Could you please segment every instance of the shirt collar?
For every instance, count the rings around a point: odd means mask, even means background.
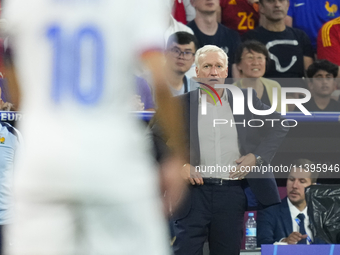
[[[301,213],[303,213],[304,214],[306,219],[308,219],[307,208],[307,206],[301,211],[293,205],[289,199],[288,197],[287,200],[290,212],[293,220]]]
[[[224,101],[222,102],[228,103],[228,94],[226,89],[223,90],[223,95],[221,97],[221,101]],[[201,89],[197,89],[199,90],[198,97],[199,95],[199,102],[201,102],[202,93]]]

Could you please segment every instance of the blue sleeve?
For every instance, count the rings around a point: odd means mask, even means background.
[[[144,108],[147,109],[154,108],[154,104],[153,99],[149,85],[147,83],[143,78],[139,77],[136,76],[136,90],[137,94],[141,96],[141,100],[144,104]]]
[[[281,238],[279,240],[275,240],[274,234],[274,230],[276,227],[275,218],[279,216],[273,215],[272,212],[273,211],[271,207],[268,208],[263,210],[259,210],[257,213],[257,220],[256,218],[257,224],[257,245],[259,248],[263,244],[272,244],[275,242],[280,240]]]
[[[144,98],[143,97],[142,101],[144,104],[145,109],[151,109],[155,108],[153,99],[151,91],[149,86],[147,85],[149,84],[146,84]]]

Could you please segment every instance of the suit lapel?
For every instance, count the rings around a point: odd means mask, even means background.
[[[240,150],[241,154],[244,153],[245,153],[246,137],[246,128],[242,125],[244,124],[237,124],[236,127],[237,128],[238,140],[240,144]],[[236,123],[241,123],[246,119],[245,116],[246,115],[233,115]],[[230,105],[232,112],[233,110],[233,100],[232,93],[228,90],[226,90],[228,94],[228,101]],[[246,124],[247,126],[247,123]]]
[[[200,152],[199,141],[198,128],[198,124],[199,100],[198,102],[199,95],[199,91],[198,89],[196,90],[191,92],[190,91],[188,101],[189,99],[189,107],[190,111],[189,118],[190,139],[189,143],[190,149],[190,163],[193,165],[198,165],[200,162]]]
[[[281,214],[280,216],[283,223],[284,230],[287,236],[291,234],[293,231],[292,220],[288,204],[287,199],[288,199],[286,196],[286,198],[282,200],[281,209]]]

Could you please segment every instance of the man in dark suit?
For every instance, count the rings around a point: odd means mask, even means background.
[[[306,159],[298,159],[292,163],[292,167],[286,185],[287,195],[279,205],[272,206],[258,212],[257,217],[257,238],[258,246],[265,244],[272,244],[276,242],[284,242],[290,244],[309,244],[318,242],[321,243],[321,240],[313,240],[312,233],[309,227],[309,218],[307,212],[307,206],[305,198],[305,188],[316,183],[317,173],[309,171],[309,170],[313,169],[313,163]]]
[[[215,84],[223,84],[225,79],[228,75],[228,58],[224,51],[216,46],[208,45],[196,51],[196,73],[202,85],[200,89],[177,97],[178,103],[183,105],[185,131],[187,135],[188,161],[183,167],[187,179],[190,184],[181,206],[173,216],[173,224],[176,237],[173,246],[176,255],[188,255],[201,254],[204,243],[208,238],[211,255],[220,254],[239,255],[243,231],[243,217],[247,205],[253,208],[269,206],[280,202],[276,184],[271,173],[244,172],[246,167],[252,167],[270,163],[288,130],[278,120],[274,123],[266,122],[262,128],[251,127],[247,121],[254,119],[283,119],[276,111],[268,116],[255,116],[244,102],[244,115],[233,115],[233,95],[229,90],[214,88]],[[250,94],[255,109],[264,110],[270,109],[258,99],[254,91]],[[212,125],[216,119],[228,120],[228,125]],[[200,114],[200,109],[204,102],[205,97],[208,115]],[[246,103],[248,98],[246,91],[242,91]],[[214,101],[221,102],[214,105]]]

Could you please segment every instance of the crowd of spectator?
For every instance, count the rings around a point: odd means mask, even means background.
[[[340,42],[339,37],[340,13],[338,9],[340,1],[336,0],[330,1],[306,1],[302,3],[290,0],[187,0],[169,0],[172,12],[168,29],[165,34],[168,53],[168,40],[171,34],[182,31],[195,35],[198,44],[196,50],[206,45],[215,45],[223,49],[228,55],[229,60],[228,69],[228,77],[234,79],[235,85],[245,88],[250,86],[241,83],[248,82],[252,83],[252,79],[238,80],[242,78],[250,78],[255,75],[244,71],[246,61],[241,56],[245,45],[241,43],[240,36],[243,42],[251,40],[263,44],[260,52],[247,49],[254,59],[257,53],[262,54],[265,60],[263,64],[255,61],[248,69],[256,72],[256,84],[251,85],[256,91],[259,97],[266,103],[271,105],[272,99],[272,88],[276,87],[278,91],[278,99],[280,99],[280,87],[302,87],[310,90],[311,88],[306,71],[313,62],[319,59],[327,60],[336,65],[340,66]],[[195,65],[192,59],[184,59],[185,52],[177,57],[186,66],[191,65],[183,79],[183,83],[179,84],[177,76],[177,93],[172,89],[174,95],[178,95],[196,88],[189,80],[194,76]],[[338,101],[338,83],[334,81],[334,92],[331,96]],[[325,111],[337,109],[338,102],[332,101],[333,108],[318,108]],[[290,94],[286,95],[292,98],[303,97],[303,94]],[[294,105],[289,105],[287,110],[294,111]],[[254,63],[257,67],[262,66],[260,71],[252,67]],[[184,91],[180,85],[187,84]],[[167,58],[167,66],[172,62]],[[276,109],[280,111],[280,101]],[[339,77],[339,71],[334,78]]]

